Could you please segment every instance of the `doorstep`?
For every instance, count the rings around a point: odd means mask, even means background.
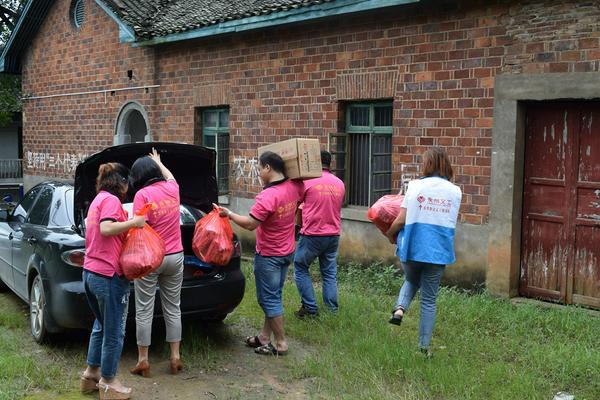
[[[515,305],[522,304],[529,304],[534,305],[545,308],[554,309],[565,309],[576,308],[580,310],[584,311],[595,317],[600,317],[600,310],[589,309],[582,306],[576,305],[568,305],[539,300],[530,298],[520,297],[514,297],[510,298],[510,302]]]

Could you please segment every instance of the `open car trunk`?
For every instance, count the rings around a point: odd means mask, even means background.
[[[172,172],[179,186],[181,203],[209,213],[212,208],[212,203],[216,203],[218,199],[218,193],[215,164],[216,154],[214,150],[195,145],[165,142],[147,142],[112,146],[90,156],[77,166],[75,174],[74,214],[75,224],[83,234],[85,228],[83,222],[90,204],[96,194],[96,182],[99,166],[104,163],[113,162],[119,162],[130,168],[139,157],[146,156],[155,148],[158,152],[164,165]],[[130,192],[125,202],[132,201],[134,193]]]

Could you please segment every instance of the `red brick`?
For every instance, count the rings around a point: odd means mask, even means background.
[[[432,16],[424,9],[410,8],[408,16],[402,8],[353,17],[344,26],[326,21],[303,25],[306,29],[279,27],[276,35],[270,37],[261,32],[225,36],[216,41],[183,42],[154,48],[133,48],[118,41],[118,26],[92,2],[87,2],[91,10],[81,31],[74,32],[68,18],[69,0],[57,0],[28,51],[23,72],[23,91],[39,95],[160,84],[160,88],[141,91],[109,93],[105,104],[103,95],[59,98],[55,100],[25,101],[24,151],[60,153],[91,153],[112,143],[115,121],[120,108],[128,101],[138,101],[147,111],[154,140],[192,141],[195,127],[193,109],[202,105],[230,105],[231,156],[255,157],[256,145],[295,135],[318,136],[324,144],[326,135],[343,127],[343,101],[375,100],[372,96],[394,97],[394,152],[394,162],[415,163],[415,153],[432,144],[447,146],[456,165],[458,184],[472,185],[463,205],[461,220],[470,223],[484,223],[489,212],[487,201],[490,183],[494,84],[496,75],[503,73],[595,72],[600,55],[598,29],[586,23],[592,15],[589,7],[569,8],[544,7],[544,2],[528,4],[529,15],[500,1],[481,7],[469,3]],[[397,87],[355,88],[348,90],[351,98],[338,99],[338,79],[343,74],[362,73],[397,71]],[[209,91],[201,96],[198,87],[204,85],[216,88],[225,85],[230,88],[229,99],[216,104]],[[245,183],[233,185],[234,195],[252,196],[260,187]],[[71,173],[27,169],[26,173],[71,178]],[[135,82],[129,82],[126,71],[134,70]],[[548,36],[548,32],[567,32],[559,37]],[[510,15],[511,32],[507,30],[506,15]],[[577,32],[578,39],[568,37],[568,31]],[[531,24],[529,14],[537,16],[538,22]],[[398,185],[399,177],[393,176],[394,185]]]

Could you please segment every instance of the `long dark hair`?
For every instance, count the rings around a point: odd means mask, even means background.
[[[439,176],[451,180],[453,177],[453,169],[446,151],[442,148],[438,147],[434,147],[427,150],[423,155],[423,176],[427,177],[434,176]]]
[[[117,197],[123,202],[128,190],[128,183],[129,169],[122,164],[115,162],[101,164],[98,171],[98,175],[96,181],[96,192],[105,191],[110,193]]]
[[[137,191],[144,187],[160,181],[164,181],[165,179],[158,164],[148,156],[144,156],[137,159],[132,166],[129,181],[134,190]]]

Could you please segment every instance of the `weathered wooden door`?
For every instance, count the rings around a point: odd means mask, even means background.
[[[530,104],[527,109],[521,257],[520,291],[522,295],[566,303],[576,303],[600,308],[600,102],[551,102]]]

